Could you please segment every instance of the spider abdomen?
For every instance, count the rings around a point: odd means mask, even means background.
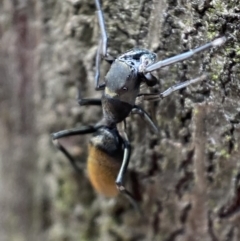
[[[113,197],[117,196],[119,192],[116,186],[115,181],[121,165],[121,161],[115,159],[107,153],[101,150],[93,145],[89,144],[89,154],[87,164],[88,175],[91,183],[94,188],[98,193],[103,195],[107,197]]]

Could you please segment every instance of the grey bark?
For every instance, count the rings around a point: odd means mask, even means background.
[[[239,213],[240,201],[240,80],[240,13],[238,1],[205,1],[143,0],[103,1],[103,6],[109,38],[109,52],[115,56],[137,46],[143,47],[155,51],[160,59],[181,53],[223,35],[229,36],[229,40],[224,46],[202,53],[188,61],[155,72],[161,83],[150,91],[163,90],[178,82],[208,73],[207,82],[192,86],[156,103],[140,103],[150,113],[160,130],[160,135],[154,135],[149,128],[138,116],[130,116],[127,120],[127,131],[133,147],[129,172],[128,183],[143,210],[144,216],[140,217],[122,196],[112,200],[101,197],[92,190],[84,170],[81,175],[77,175],[63,155],[57,151],[51,141],[50,134],[55,131],[97,122],[101,117],[101,109],[96,107],[87,108],[78,106],[76,99],[78,87],[84,97],[98,97],[102,94],[94,91],[94,63],[99,34],[97,19],[95,13],[94,1],[79,0],[13,1],[1,0],[0,5],[0,144],[0,240],[59,240],[150,240],[179,241],[192,240],[235,241],[240,240],[240,218]],[[88,136],[72,137],[61,141],[80,163],[84,165],[86,158]],[[102,63],[102,78],[109,65]]]

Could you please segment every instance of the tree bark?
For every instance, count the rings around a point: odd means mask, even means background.
[[[90,185],[84,167],[82,174],[76,174],[66,159],[52,144],[51,133],[64,129],[96,123],[103,115],[100,107],[79,107],[76,98],[78,88],[84,97],[100,97],[102,93],[94,91],[95,58],[99,35],[99,31],[94,2],[85,0],[12,1],[2,0],[0,4],[0,122],[0,240],[72,240],[138,240],[191,241],[198,240],[211,241],[240,240],[240,218],[239,213],[240,201],[240,70],[240,13],[238,1],[204,1],[145,0],[139,1],[129,0],[115,1],[103,0],[102,5],[109,39],[108,50],[111,55],[116,56],[134,47],[142,47],[153,51],[162,59],[184,52],[208,42],[219,36],[227,36],[228,40],[223,46],[200,53],[189,60],[159,70],[154,73],[160,80],[159,84],[148,91],[155,92],[162,91],[176,83],[208,73],[206,82],[194,85],[175,93],[159,102],[148,103],[137,100],[151,116],[159,128],[159,135],[153,134],[150,128],[137,116],[132,115],[127,118],[127,132],[133,148],[127,181],[143,212],[142,217],[131,207],[130,203],[121,196],[111,200],[96,194]],[[86,163],[88,135],[71,138],[66,138],[60,141],[82,165]],[[103,62],[101,69],[102,81],[109,66]]]

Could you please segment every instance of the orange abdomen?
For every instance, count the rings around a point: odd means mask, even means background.
[[[118,173],[121,166],[121,161],[115,159],[106,153],[90,144],[89,147],[89,154],[87,164],[88,175],[91,183],[92,185],[98,193],[102,194],[107,197],[114,197],[118,194],[118,190],[115,183],[116,178]]]

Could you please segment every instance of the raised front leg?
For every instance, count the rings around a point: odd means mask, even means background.
[[[105,84],[103,84],[99,85],[100,75],[100,67],[101,59],[104,58],[107,62],[111,64],[115,59],[107,53],[107,45],[108,40],[103,13],[101,7],[100,2],[99,0],[95,0],[95,4],[97,11],[98,20],[100,29],[101,35],[98,46],[98,48],[96,56],[95,66],[96,70],[95,77],[95,88],[96,90],[100,90],[105,88]]]
[[[214,47],[220,46],[226,42],[226,37],[221,37],[216,39],[211,42],[194,49],[184,53],[169,58],[158,62],[151,65],[145,68],[145,73],[151,72],[153,71],[164,67],[178,62],[183,61],[191,57],[195,54],[208,49]]]

